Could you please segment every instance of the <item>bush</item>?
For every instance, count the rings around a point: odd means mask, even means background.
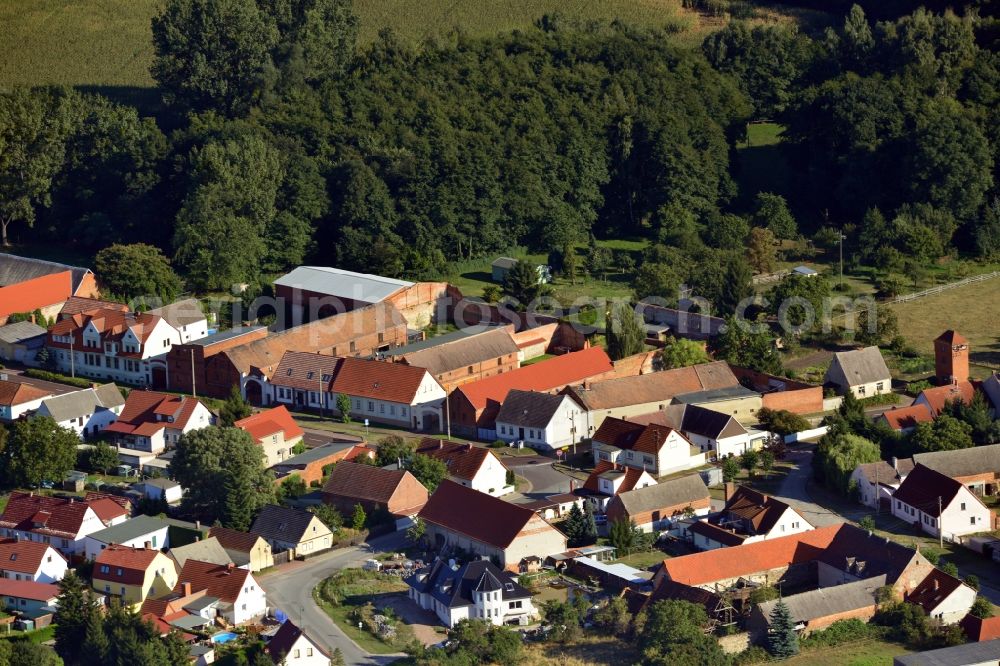
[[[507,443],[503,440],[497,439],[489,444],[488,447],[494,449],[503,448],[507,447]]]
[[[758,413],[758,419],[761,425],[766,429],[770,431],[783,436],[807,430],[811,428],[811,424],[806,419],[799,415],[786,410],[774,410],[767,408],[762,408]]]
[[[771,655],[763,647],[757,646],[752,646],[734,656],[732,663],[735,666],[748,666],[754,664],[768,663],[772,660]]]
[[[799,643],[803,648],[816,647],[831,647],[868,638],[879,637],[883,632],[883,628],[868,624],[857,619],[848,619],[835,622],[824,630],[811,633]]]
[[[72,377],[53,372],[33,368],[25,370],[23,374],[28,377],[57,383],[61,383],[83,389],[90,388],[93,383],[91,380],[79,377]]]

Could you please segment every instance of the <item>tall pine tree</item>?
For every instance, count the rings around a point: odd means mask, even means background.
[[[788,607],[783,600],[779,599],[770,616],[770,632],[768,638],[768,648],[772,655],[781,659],[789,658],[799,652],[798,637],[795,631],[795,624]]]
[[[629,303],[620,302],[613,305],[607,316],[606,335],[608,353],[612,360],[618,360],[639,353],[644,349],[645,332],[642,320]]]

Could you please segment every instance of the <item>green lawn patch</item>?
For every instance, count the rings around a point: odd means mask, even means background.
[[[381,610],[387,598],[406,593],[407,586],[400,578],[358,569],[347,569],[338,572],[320,583],[313,591],[313,596],[317,603],[345,633],[363,649],[376,654],[393,654],[399,652],[415,638],[412,629],[392,614],[391,610]],[[390,618],[390,626],[396,631],[392,638],[377,636],[372,615],[381,614]],[[359,621],[363,628],[358,627]]]
[[[805,650],[798,655],[782,662],[789,666],[891,666],[894,657],[911,652],[902,645],[876,639],[866,639],[856,642],[827,647]]]
[[[737,169],[736,176],[739,190],[738,205],[749,209],[757,192],[771,192],[788,196],[792,185],[791,170],[779,146],[781,140],[780,136],[783,126],[775,123],[756,123],[748,126],[748,140],[738,145],[736,164]]]
[[[658,565],[671,556],[663,552],[655,549],[650,551],[635,553],[618,558],[612,561],[612,563],[620,564],[624,564],[641,570],[645,570],[653,566]]]

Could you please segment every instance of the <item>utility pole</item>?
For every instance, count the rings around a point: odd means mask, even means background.
[[[196,389],[196,385],[195,364],[194,362],[193,347],[190,351],[191,374],[192,382],[192,397],[197,398]]]
[[[444,403],[445,404],[446,424],[447,437],[450,441],[451,437],[450,416],[450,412],[449,397],[451,396],[446,396]]]
[[[839,231],[839,261],[840,283],[840,287],[843,291],[843,242],[846,238],[846,235]]]
[[[939,547],[943,549],[943,532],[942,509],[942,498],[940,495],[938,498],[938,520],[939,542]]]
[[[71,377],[75,377],[75,359],[73,337],[71,333],[70,340],[70,351],[71,373]]]
[[[875,468],[875,485],[874,489],[875,497],[874,497],[876,505],[876,515],[880,514],[880,497],[878,481],[878,463],[876,463]]]
[[[319,390],[318,394],[319,406],[319,415],[320,421],[322,421],[324,412],[324,386],[322,370],[321,367],[318,372],[318,384]]]

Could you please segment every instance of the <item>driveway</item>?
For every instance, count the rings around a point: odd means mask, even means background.
[[[786,456],[786,460],[795,464],[783,480],[780,487],[774,496],[790,505],[812,525],[818,527],[841,523],[845,522],[845,517],[829,510],[813,502],[807,491],[807,483],[812,473],[811,463],[813,454],[811,450],[789,450]],[[848,516],[849,519],[856,519],[865,512],[859,507],[858,516]]]
[[[406,539],[403,533],[395,533],[370,540],[370,547],[363,545],[335,550],[302,562],[294,562],[281,566],[259,578],[259,582],[267,595],[269,606],[284,612],[313,639],[330,650],[339,648],[347,664],[388,664],[402,655],[373,655],[362,649],[341,630],[313,600],[312,590],[319,582],[341,569],[359,566],[372,555],[372,548],[377,552],[390,552],[398,550]]]
[[[531,487],[522,489],[523,494],[534,499],[540,499],[553,494],[570,492],[571,477],[565,475],[553,468],[554,460],[543,456],[525,456],[523,457],[509,457],[504,459],[505,464],[517,474],[527,480]]]

